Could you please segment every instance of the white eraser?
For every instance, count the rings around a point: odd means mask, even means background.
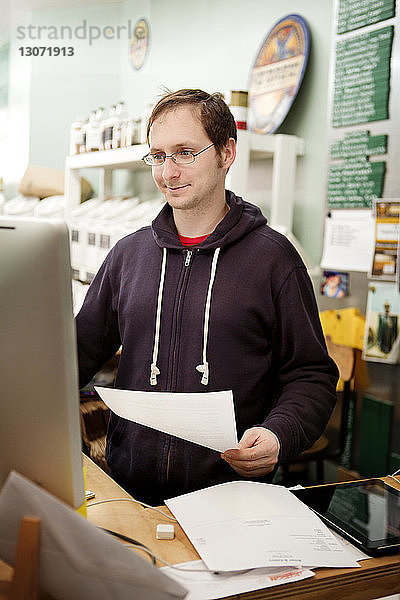
[[[158,524],[156,528],[156,537],[157,539],[168,540],[174,539],[174,525],[170,524]]]

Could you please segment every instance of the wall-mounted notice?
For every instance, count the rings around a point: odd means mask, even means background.
[[[381,197],[386,169],[386,162],[380,161],[369,162],[369,157],[387,153],[387,135],[381,135],[371,136],[369,130],[359,130],[344,134],[344,138],[338,140],[331,144],[330,153],[332,160],[341,160],[341,163],[332,163],[329,168],[328,181],[328,208],[372,208],[374,199]]]
[[[341,139],[330,145],[330,153],[331,159],[363,159],[375,155],[386,154],[387,150],[387,135],[379,135],[371,136],[369,130],[356,130],[345,134],[343,139]]]
[[[371,208],[375,199],[380,197],[382,193],[386,164],[385,162],[370,162],[366,160],[361,161],[345,161],[344,164],[330,166],[328,178],[328,208]]]
[[[394,16],[395,12],[395,0],[339,0],[338,19],[337,33],[343,33],[385,20]]]
[[[373,260],[370,275],[374,279],[380,279],[395,282],[398,270],[398,252],[400,229],[400,200],[396,199],[386,200],[377,200],[375,206],[376,221],[375,230],[375,247]]]
[[[388,26],[370,32],[348,38],[337,42],[333,98],[332,123],[333,127],[340,127],[380,120],[388,118],[388,108],[390,85],[390,62],[394,29],[393,26]]]
[[[367,272],[370,270],[374,245],[374,218],[371,211],[361,210],[337,210],[330,213],[325,222],[325,231],[323,255],[321,261],[321,266],[326,269],[346,271],[354,271]]]

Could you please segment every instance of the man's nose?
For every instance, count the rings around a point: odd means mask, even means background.
[[[179,165],[176,164],[174,160],[170,157],[166,157],[165,161],[162,168],[162,173],[163,179],[167,181],[172,178],[176,178],[180,173]]]

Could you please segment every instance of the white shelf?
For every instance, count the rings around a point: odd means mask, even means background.
[[[148,151],[148,147],[144,144],[132,146],[128,148],[122,148],[84,153],[66,157],[66,169],[102,168],[118,169],[141,168],[150,169],[141,159]]]
[[[298,157],[304,155],[304,140],[296,136],[283,134],[269,135],[264,135],[238,130],[238,147],[245,136],[247,136],[249,141],[250,159],[260,159],[271,158],[279,151],[279,147],[282,141],[287,141],[294,146],[295,153]]]
[[[147,170],[150,175],[151,169],[141,159],[148,152],[148,148],[146,144],[138,144],[127,148],[123,148],[100,151],[89,152],[66,157],[65,168],[65,192],[68,220],[72,209],[80,204],[80,170],[96,168],[99,169],[99,190],[98,194],[99,198],[104,199],[112,194],[112,188],[113,170],[118,169],[127,169],[139,171],[143,171]]]
[[[270,214],[270,226],[275,227],[284,227],[289,233],[292,229],[294,202],[295,178],[298,157],[304,155],[304,140],[296,136],[280,134],[264,135],[238,130],[237,156],[227,175],[226,187],[245,199],[248,188],[249,168],[251,161],[265,159],[272,160],[272,182]]]
[[[304,140],[296,136],[280,134],[268,135],[257,134],[243,130],[238,130],[237,158],[227,174],[226,187],[245,198],[248,187],[249,167],[251,161],[272,160],[272,175],[271,212],[270,225],[278,227],[283,227],[291,232],[292,228],[294,201],[295,177],[298,157],[304,155]],[[85,153],[66,157],[65,193],[68,214],[80,201],[80,169],[99,168],[99,197],[103,199],[112,194],[112,173],[114,169],[148,170],[150,176],[151,170],[141,159],[148,151],[148,147],[145,143],[125,148]]]
[[[149,168],[141,159],[148,151],[148,147],[145,143],[125,148],[84,153],[66,157],[66,169],[101,168],[123,169],[124,168]],[[248,141],[251,159],[257,159],[272,158],[279,149],[278,147],[284,140],[288,140],[294,146],[296,155],[300,156],[304,154],[304,140],[295,136],[279,134],[275,135],[264,135],[238,130],[238,144],[239,150],[246,140]]]

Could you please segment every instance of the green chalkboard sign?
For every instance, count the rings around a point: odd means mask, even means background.
[[[345,161],[341,164],[334,164],[330,166],[328,177],[328,208],[372,208],[374,199],[381,197],[383,188],[384,179],[386,168],[386,162],[370,162],[366,160],[360,160],[356,161]]]
[[[387,153],[387,135],[382,135],[370,136],[369,131],[367,130],[357,130],[345,134],[344,138],[333,143],[330,147],[330,156],[332,160],[342,159],[349,160],[358,160],[368,158],[368,157]]]
[[[339,4],[337,32],[340,34],[370,25],[391,18],[395,16],[395,0],[340,0]]]
[[[339,41],[336,46],[336,53],[335,74],[333,96],[332,121],[333,127],[341,127],[380,120],[389,119],[388,114],[390,86],[391,58],[393,35],[393,26],[388,26],[370,32]]]

